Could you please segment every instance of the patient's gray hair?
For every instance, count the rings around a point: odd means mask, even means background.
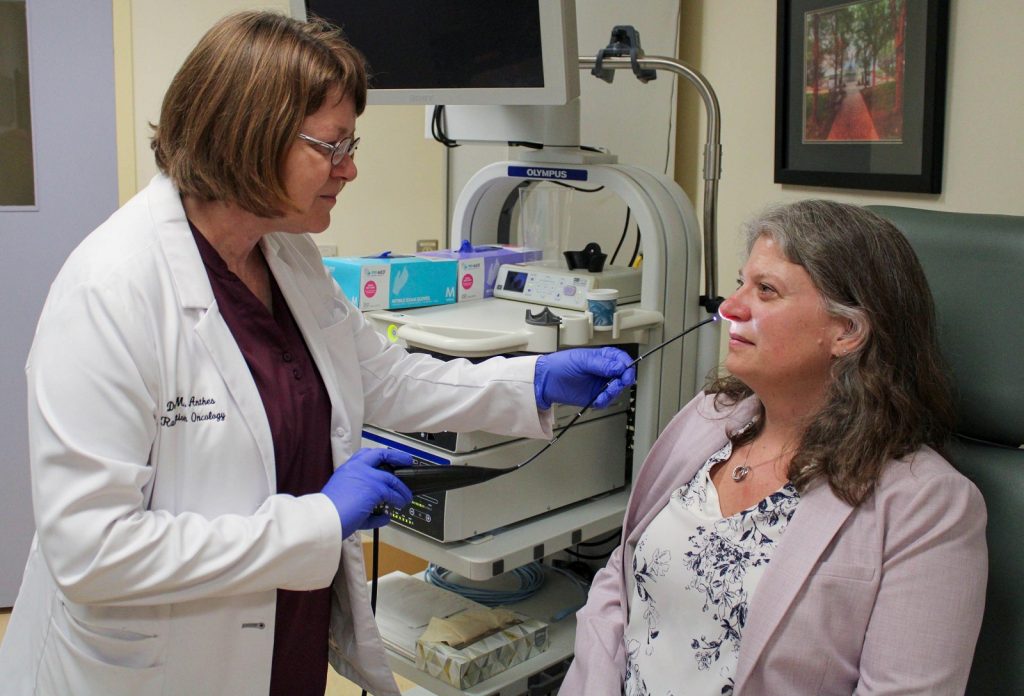
[[[826,311],[831,315],[850,321],[852,333],[866,333],[870,331],[870,324],[863,308],[863,304],[849,294],[851,282],[850,271],[865,258],[854,245],[847,242],[872,236],[869,231],[883,219],[862,208],[820,200],[809,200],[797,204],[776,206],[744,224],[745,254],[749,256],[756,241],[764,235],[773,239],[789,261],[804,268],[823,297]],[[861,273],[858,280],[870,282],[867,274]],[[864,288],[866,294],[871,294],[871,289]]]
[[[821,294],[826,311],[849,322],[849,333],[860,338],[854,350],[833,360],[832,377],[827,404],[808,427],[790,469],[790,480],[800,489],[823,476],[838,496],[856,506],[872,492],[884,462],[914,452],[924,444],[940,450],[954,425],[954,413],[947,372],[937,344],[934,305],[924,272],[908,240],[892,223],[862,207],[825,200],[808,200],[769,208],[744,225],[747,256],[760,236],[772,237],[788,260],[803,267]],[[722,403],[731,403],[752,393],[740,380],[727,375],[711,384],[706,391],[720,394]],[[736,441],[752,439],[758,431],[756,426]]]

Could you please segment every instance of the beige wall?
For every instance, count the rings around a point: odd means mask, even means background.
[[[131,0],[113,0],[112,4],[115,72],[116,126],[118,190],[119,201],[123,204],[137,191],[134,109],[134,94],[132,60]]]
[[[320,243],[336,245],[341,254],[365,254],[387,249],[404,250],[412,238],[444,238],[444,166],[443,147],[423,137],[423,107],[370,106],[356,125],[362,141],[357,160],[360,175],[339,200],[331,226],[319,239]],[[144,186],[157,171],[149,148],[150,124],[157,122],[162,97],[174,74],[198,39],[217,19],[230,12],[253,8],[288,11],[289,0],[254,2],[250,0],[114,0],[118,101],[119,173],[122,202]]]
[[[358,157],[359,177],[339,199],[331,227],[317,241],[336,246],[340,254],[368,254],[388,249],[398,252],[412,251],[416,239],[446,240],[447,158],[442,146],[424,137],[424,107],[370,106],[358,122],[361,145]],[[123,201],[146,184],[156,171],[148,144],[151,131],[149,124],[157,122],[162,96],[176,70],[199,37],[218,18],[230,12],[256,7],[288,11],[290,0],[177,0],[113,0],[115,9],[116,64],[118,69],[120,193]],[[622,103],[644,104],[643,119],[632,113],[627,120],[608,107],[591,115],[583,128],[585,137],[601,136],[593,143],[610,147],[626,162],[654,162],[659,170],[665,160],[665,138],[659,134],[670,120],[664,110],[672,107],[669,98],[656,96],[669,91],[666,78],[641,89],[622,76],[614,88]],[[653,54],[671,54],[673,41],[661,41],[674,35],[676,0],[646,0],[640,5],[624,8],[619,0],[578,0],[576,13],[583,18],[579,44],[589,53],[606,44],[612,25],[631,22],[641,29],[647,50]],[[590,91],[612,90],[591,78],[586,86]],[[618,141],[629,133],[640,133],[631,146]],[[476,171],[485,161],[470,163],[470,171]],[[505,147],[496,148],[498,158],[505,158]],[[459,150],[460,156],[477,146],[469,146]]]
[[[898,194],[773,184],[776,3],[769,0],[683,0],[679,56],[699,68],[715,87],[722,109],[723,175],[720,188],[718,225],[720,294],[730,292],[740,257],[735,235],[742,221],[768,202],[823,196],[856,203],[885,203],[962,211],[1024,214],[1024,171],[1019,126],[1024,108],[1024,51],[1017,37],[1024,35],[1024,9],[1019,0],[952,1],[943,188],[942,195]],[[361,176],[340,199],[334,224],[321,238],[344,254],[370,253],[384,249],[405,250],[413,238],[444,238],[444,155],[442,147],[423,137],[422,107],[370,107],[357,124],[363,140],[358,159]],[[247,0],[115,0],[122,193],[126,196],[146,183],[155,171],[148,145],[148,122],[157,120],[162,93],[190,48],[209,25],[226,12],[257,6],[286,9],[288,0],[258,3]],[[704,139],[702,115],[692,88],[681,88],[676,178],[700,207],[700,154]]]
[[[733,290],[740,252],[736,234],[742,221],[770,202],[813,197],[826,197],[859,204],[880,203],[957,211],[1024,214],[1024,173],[1021,128],[1024,107],[1024,48],[1018,38],[1024,34],[1024,5],[1018,0],[988,0],[984,2],[952,0],[942,195],[901,194],[773,184],[775,79],[776,3],[769,0],[684,0],[681,45],[683,59],[693,61],[715,87],[722,109],[723,173],[719,198],[719,292],[724,295]],[[681,134],[677,178],[692,192],[704,138],[702,129]]]

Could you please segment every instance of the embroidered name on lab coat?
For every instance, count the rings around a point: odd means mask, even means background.
[[[158,424],[162,427],[173,427],[181,423],[222,422],[227,418],[225,412],[207,408],[216,405],[216,401],[213,397],[193,396],[186,397],[178,396],[166,402],[165,415],[160,416]]]

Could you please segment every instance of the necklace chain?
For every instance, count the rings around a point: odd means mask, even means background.
[[[784,449],[772,458],[765,460],[751,466],[747,465],[751,453],[753,448],[753,443],[751,443],[744,459],[743,463],[734,467],[731,474],[732,480],[738,483],[744,481],[751,471],[766,464],[780,460],[790,449]]]

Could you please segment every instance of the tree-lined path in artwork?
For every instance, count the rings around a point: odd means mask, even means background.
[[[804,13],[803,138],[804,142],[825,141],[877,141],[900,142],[903,137],[904,115],[905,41],[908,20],[907,0],[857,0],[844,4]]]
[[[856,84],[847,83],[845,94],[827,137],[831,141],[870,141],[879,140],[879,136],[867,105]]]

